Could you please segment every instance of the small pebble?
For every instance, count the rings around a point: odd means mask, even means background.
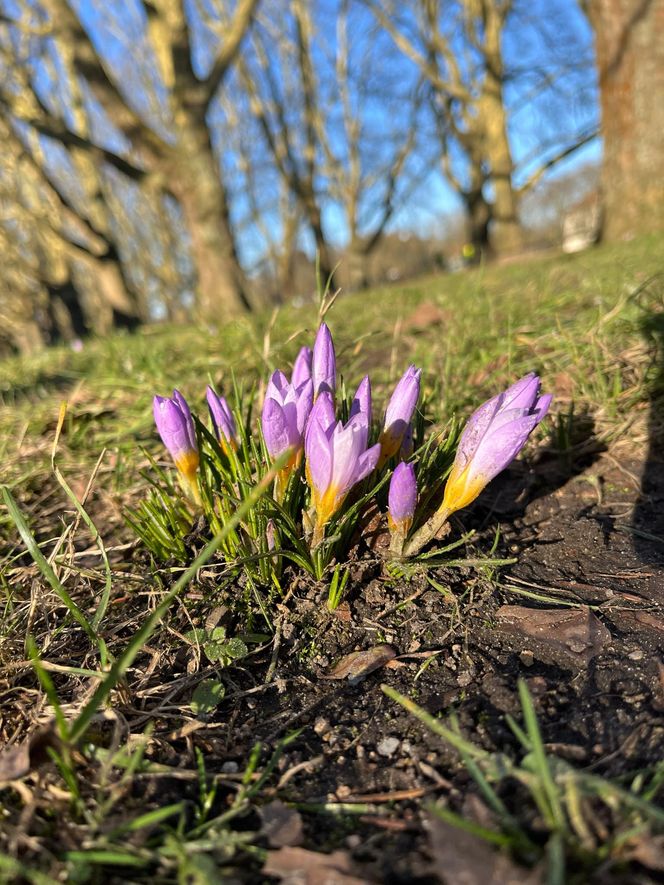
[[[643,651],[639,649],[629,653],[628,658],[633,661],[639,661],[643,659],[644,655]]]
[[[237,762],[231,761],[226,761],[221,767],[222,773],[229,774],[236,774],[239,770],[239,766]]]
[[[523,650],[519,656],[521,662],[524,666],[529,667],[533,665],[534,661],[534,655],[532,651],[528,650]]]
[[[394,737],[387,737],[380,741],[376,748],[378,753],[382,756],[386,757],[390,757],[397,751],[400,741]]]
[[[320,735],[329,729],[329,722],[322,717],[316,718],[313,728],[315,733]]]

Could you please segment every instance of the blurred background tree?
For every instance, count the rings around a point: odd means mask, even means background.
[[[613,237],[631,234],[649,206],[649,218],[662,217],[661,87],[664,68],[660,34],[664,0],[564,0],[554,6],[544,0],[54,0],[52,0],[0,0],[0,239],[4,258],[0,275],[0,349],[20,351],[155,320],[220,322],[267,303],[313,296],[316,265],[322,278],[349,289],[534,248],[570,246],[569,221],[574,220],[575,243],[594,239],[601,148],[598,68],[603,111],[605,234]]]
[[[661,142],[664,129],[664,0],[585,0],[584,7],[595,30],[597,61],[601,99],[602,132],[604,145],[602,169],[603,235],[608,239],[631,237],[644,230],[664,225],[664,149]]]

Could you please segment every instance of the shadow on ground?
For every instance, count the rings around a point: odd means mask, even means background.
[[[664,312],[649,315],[642,324],[642,332],[653,353],[649,395],[650,401],[648,450],[642,474],[640,492],[634,511],[633,524],[635,552],[646,563],[664,563]]]

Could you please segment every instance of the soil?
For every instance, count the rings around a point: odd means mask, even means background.
[[[325,595],[307,581],[296,581],[281,612],[278,656],[269,645],[222,674],[227,697],[210,717],[188,722],[160,711],[185,705],[205,672],[192,672],[191,653],[177,645],[167,683],[122,712],[138,734],[156,709],[149,758],[188,771],[196,770],[195,747],[204,753],[207,773],[224,775],[213,810],[219,812],[229,803],[255,742],[263,742],[262,766],[281,739],[299,730],[280,755],[272,785],[262,792],[263,812],[242,819],[239,827],[263,832],[258,843],[272,850],[264,871],[259,860],[229,865],[226,882],[390,883],[537,882],[516,870],[471,878],[449,873],[455,864],[441,847],[451,838],[426,808],[439,797],[465,816],[481,820],[486,811],[456,753],[382,692],[382,682],[413,698],[432,715],[456,714],[463,733],[483,749],[519,756],[517,743],[504,718],[507,713],[520,720],[517,678],[526,679],[549,753],[603,776],[618,777],[662,760],[664,750],[664,463],[609,450],[587,452],[583,464],[565,468],[554,458],[529,467],[517,462],[452,529],[476,529],[475,549],[486,552],[499,534],[495,555],[516,560],[497,572],[472,568],[445,568],[407,578],[387,578],[378,559],[364,561],[353,574],[344,602],[334,614],[327,611]],[[199,796],[196,781],[166,776],[127,799],[139,808]],[[651,883],[658,873],[634,861],[617,872],[602,872],[593,882]],[[335,869],[288,880],[288,867],[315,869],[313,858],[312,851]],[[517,808],[522,796],[515,785],[504,792],[507,805]],[[349,653],[377,648],[379,652],[348,660]],[[221,609],[216,613],[232,632],[232,618]],[[111,874],[107,882],[128,881]]]
[[[264,822],[265,839],[275,848],[297,844],[317,852],[339,851],[350,866],[343,874],[376,883],[423,883],[447,881],[435,848],[437,828],[428,824],[427,802],[447,796],[452,806],[472,816],[476,791],[452,750],[381,692],[383,682],[412,697],[432,715],[455,713],[465,734],[485,749],[515,754],[516,743],[503,714],[521,718],[516,679],[526,679],[549,751],[581,767],[612,778],[657,762],[664,756],[664,465],[596,451],[573,476],[555,460],[529,468],[517,463],[463,519],[463,527],[478,529],[477,549],[488,549],[500,527],[497,554],[517,559],[499,572],[497,583],[472,568],[439,569],[433,574],[438,590],[420,575],[408,580],[390,580],[370,564],[354,577],[345,601],[335,613],[326,612],[325,597],[305,582],[297,586],[284,609],[275,679],[267,686],[255,682],[265,671],[258,660],[233,674],[226,701],[194,737],[212,770],[241,770],[256,740],[270,747],[297,728],[300,732],[278,761],[279,799],[298,804],[297,838],[274,836]],[[346,662],[345,655],[387,644],[393,648],[373,662],[379,668],[362,676],[367,660]],[[634,864],[612,879],[606,872],[597,882],[652,882],[653,872]],[[190,765],[191,743],[171,742],[172,761]],[[257,869],[235,873],[236,881],[272,881]],[[350,679],[334,669],[340,660]],[[351,805],[370,807],[352,815]]]

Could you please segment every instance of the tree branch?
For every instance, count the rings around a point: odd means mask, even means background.
[[[230,22],[223,42],[216,57],[209,75],[205,78],[204,83],[206,93],[205,106],[209,107],[239,51],[241,43],[253,20],[254,15],[260,0],[238,0],[234,14]]]

